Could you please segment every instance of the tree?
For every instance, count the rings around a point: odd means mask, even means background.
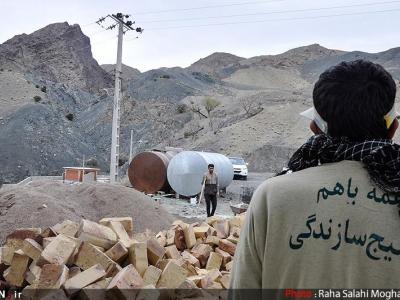
[[[64,116],[70,121],[73,121],[74,120],[74,116],[73,113],[69,113]]]
[[[213,127],[213,119],[211,113],[213,111],[221,104],[219,101],[213,98],[209,97],[205,97],[203,100],[203,105],[207,113],[209,120],[209,125],[212,130]]]
[[[122,166],[129,161],[129,157],[127,155],[123,154],[122,153],[119,157],[118,166],[120,167]]]
[[[240,98],[240,103],[245,112],[245,115],[249,118],[254,116],[262,111],[263,109],[260,102],[250,98],[242,98],[241,100]]]
[[[193,141],[194,140],[195,140],[200,132],[201,131],[205,128],[203,127],[202,127],[196,122],[194,123],[189,124],[187,131],[184,132],[184,138],[188,138],[191,137]]]
[[[85,164],[87,167],[91,167],[96,168],[99,166],[97,159],[92,157],[93,158],[91,158],[87,160],[86,160]]]
[[[207,112],[208,117],[210,118],[211,112],[217,107],[221,104],[219,101],[213,98],[209,97],[205,97],[203,100],[203,105],[205,109]]]
[[[39,96],[34,96],[33,98],[35,102],[39,102],[43,99]]]
[[[193,101],[189,102],[191,103],[191,108],[190,106],[191,111],[200,115],[200,117],[202,117],[207,118],[207,117],[202,111],[201,113],[201,108],[197,103],[196,105]]]
[[[181,114],[187,112],[187,108],[188,108],[186,104],[182,103],[183,104],[178,104],[176,109],[177,113]]]

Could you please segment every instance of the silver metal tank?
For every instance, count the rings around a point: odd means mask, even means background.
[[[214,164],[219,180],[219,184],[220,188],[225,188],[232,182],[234,174],[232,162],[227,157],[221,154],[205,152],[187,151],[183,151],[173,157],[168,165],[167,174],[168,181],[173,190],[179,194],[185,196],[193,196],[199,194],[201,191],[201,184],[204,173],[207,172],[207,167],[210,163]]]

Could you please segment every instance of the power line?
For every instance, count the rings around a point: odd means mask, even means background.
[[[85,27],[96,24],[96,21],[92,22],[85,24],[79,26],[81,27]]]
[[[160,30],[175,29],[188,28],[207,27],[227,25],[247,24],[272,22],[281,21],[305,20],[335,17],[348,16],[361,15],[378,13],[395,12],[400,11],[400,8],[395,8],[393,9],[371,11],[350,13],[346,13],[326,15],[317,16],[299,17],[282,18],[276,19],[259,20],[249,21],[228,22],[193,25],[174,26],[160,27],[149,28],[146,30]]]
[[[126,42],[134,41],[140,38],[140,36],[139,35],[135,37],[130,39],[126,39]]]
[[[179,11],[185,11],[196,10],[205,9],[216,8],[225,7],[238,6],[242,6],[254,4],[263,4],[261,3],[267,4],[277,2],[281,2],[286,1],[288,0],[273,0],[267,1],[263,0],[265,1],[259,1],[243,2],[227,4],[214,5],[197,7],[187,8],[172,9],[155,11],[134,13],[136,14],[134,15],[141,15],[156,14],[172,12]]]
[[[202,17],[192,18],[170,19],[159,20],[143,21],[149,23],[172,22],[188,21],[199,20],[211,19],[230,18],[234,17],[253,16],[261,15],[278,14],[290,13],[305,12],[317,11],[333,9],[348,8],[360,7],[380,5],[398,3],[400,3],[400,0],[395,1],[375,2],[338,6],[325,7],[313,8],[304,9],[286,10],[263,12],[240,14],[227,15],[215,16]]]

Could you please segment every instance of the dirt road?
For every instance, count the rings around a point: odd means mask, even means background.
[[[274,175],[271,173],[249,173],[247,180],[234,180],[228,187],[225,197],[219,197],[216,211],[216,215],[226,217],[233,216],[230,206],[230,204],[236,204],[241,202],[241,195],[243,187],[247,187],[255,189],[265,180]],[[189,200],[182,199],[168,198],[161,197],[158,201],[160,202],[161,206],[171,214],[179,218],[183,218],[192,221],[194,221],[206,218],[206,208],[204,198],[200,205],[191,204]]]

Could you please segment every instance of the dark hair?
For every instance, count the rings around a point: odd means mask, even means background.
[[[214,164],[208,164],[208,168],[212,167],[213,168],[214,168]]]
[[[365,60],[358,60],[350,62],[343,62],[323,72],[320,76],[314,87],[313,96],[314,107],[320,115],[328,124],[328,134],[333,137],[340,137],[345,136],[353,140],[361,140],[387,137],[387,129],[384,119],[384,115],[390,111],[394,104],[396,92],[396,85],[391,75],[381,66]]]

